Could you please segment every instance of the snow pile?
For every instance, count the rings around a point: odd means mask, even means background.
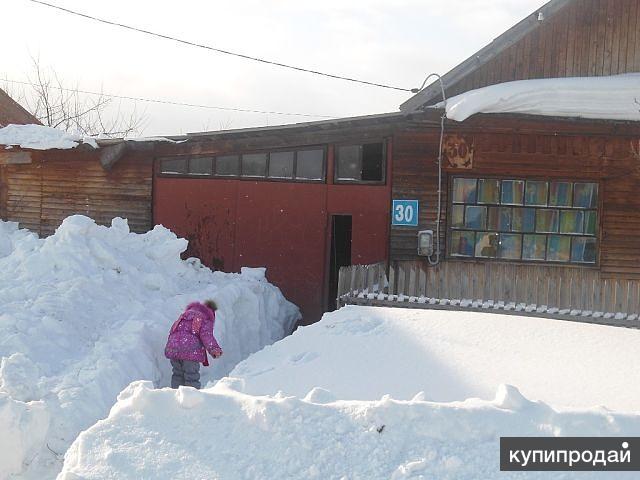
[[[613,76],[597,77],[580,77],[524,80],[503,83],[469,91],[446,100],[446,112],[447,118],[458,121],[462,121],[477,113],[518,113],[551,116],[640,121],[640,72]],[[436,106],[442,109],[442,103]]]
[[[71,149],[76,147],[81,143],[88,144],[95,148],[99,148],[96,142],[92,137],[84,137],[78,134],[74,134],[46,126],[32,124],[22,125],[11,124],[3,128],[0,128],[0,145],[6,145],[8,149],[12,146],[18,146],[27,149],[41,150],[56,149]]]
[[[640,411],[640,383],[628,379],[638,378],[637,367],[640,362],[640,331],[599,325],[538,318],[471,312],[409,310],[372,307],[345,307],[335,314],[326,315],[321,323],[305,328],[250,357],[235,368],[231,376],[241,378],[241,391],[253,395],[272,395],[280,390],[288,395],[303,396],[314,387],[325,388],[341,399],[375,400],[386,394],[398,399],[408,400],[421,390],[429,400],[444,402],[476,397],[492,399],[498,385],[504,383],[516,385],[526,397],[562,407],[585,408],[602,405],[615,410]]]
[[[53,236],[42,239],[0,222],[0,240],[8,254],[0,258],[0,433],[0,479],[23,470],[21,478],[52,478],[61,467],[62,455],[79,433],[107,414],[119,392],[134,380],[150,380],[160,387],[168,384],[171,366],[162,354],[169,326],[189,301],[211,298],[219,305],[215,333],[226,354],[203,371],[203,381],[223,377],[243,358],[288,334],[299,316],[298,309],[284,299],[280,291],[266,281],[257,281],[250,275],[215,273],[200,266],[197,260],[181,261],[180,256],[188,244],[160,225],[143,235],[131,233],[125,220],[115,218],[110,228],[99,226],[87,217],[75,216],[66,219]],[[2,448],[5,432],[21,432],[11,439],[12,448]]]
[[[8,222],[0,221],[0,258],[9,255],[20,242],[26,242],[31,241],[27,238],[37,239],[36,235],[29,231],[24,229],[19,229],[19,226],[17,222]]]
[[[499,436],[638,436],[640,432],[640,385],[630,379],[637,378],[639,331],[587,324],[490,314],[355,307],[346,307],[247,358],[228,376],[202,392],[190,388],[153,390],[151,383],[136,382],[123,391],[108,417],[81,434],[68,451],[59,480],[159,478],[287,479],[340,478],[393,479],[423,478],[462,479],[524,478],[522,473],[499,472]],[[566,472],[526,473],[526,478],[546,479],[567,478]],[[603,478],[603,474],[582,472],[580,478]],[[629,413],[607,410],[603,404]]]

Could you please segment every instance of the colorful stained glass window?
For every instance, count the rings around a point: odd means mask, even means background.
[[[453,231],[451,235],[451,254],[455,256],[474,257],[475,239],[475,232],[463,231]]]
[[[553,181],[512,179],[470,178],[454,177],[450,194],[449,247],[451,256],[475,258],[592,264],[597,261],[598,203],[598,184],[589,182]]]
[[[487,207],[481,206],[467,206],[465,213],[465,228],[476,230],[484,230],[486,226]]]
[[[591,183],[574,183],[574,191],[573,206],[577,208],[597,208],[597,184]]]
[[[547,204],[548,183],[543,181],[526,181],[525,200],[525,204],[529,206],[546,206]]]
[[[482,204],[498,204],[499,202],[500,181],[493,179],[478,179],[478,194],[477,203]]]
[[[500,234],[500,239],[499,257],[505,259],[521,259],[522,241],[522,235],[516,234]]]
[[[588,235],[596,235],[597,229],[597,215],[596,211],[585,211],[585,224],[584,233]]]
[[[541,233],[553,233],[558,232],[558,210],[542,209],[537,210],[536,217],[536,227],[535,231]]]
[[[572,184],[568,182],[553,182],[550,184],[549,199],[549,205],[552,206],[570,207],[572,200]]]
[[[472,204],[476,203],[476,187],[477,183],[476,179],[459,178],[455,178],[453,184],[453,203],[463,203]]]
[[[595,263],[596,259],[596,239],[592,237],[576,237],[572,239],[571,260],[572,262],[587,263]]]
[[[539,235],[532,234],[523,236],[523,248],[522,259],[527,260],[544,261],[546,258],[546,235]]]
[[[491,258],[495,258],[498,256],[499,242],[499,235],[496,233],[489,233],[477,232],[476,237],[475,256],[478,257]]]
[[[452,207],[451,226],[455,228],[464,228],[464,215],[465,205],[453,205]]]
[[[527,233],[535,231],[535,209],[531,208],[513,208],[512,230],[516,232],[523,232]]]
[[[571,237],[558,235],[548,235],[547,260],[549,261],[568,262],[570,259]]]
[[[522,205],[524,197],[524,181],[520,180],[503,180],[501,183],[502,187],[501,194],[501,204],[508,205]]]
[[[569,234],[582,234],[584,227],[584,212],[579,210],[561,210],[560,213],[560,223],[559,232]]]
[[[512,219],[512,208],[506,207],[488,207],[488,216],[487,229],[507,232],[511,231]]]

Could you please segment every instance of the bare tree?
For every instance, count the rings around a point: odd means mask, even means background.
[[[89,94],[79,91],[78,86],[67,87],[52,68],[44,69],[38,58],[33,58],[33,71],[28,77],[28,83],[23,92],[19,97],[23,99],[26,108],[44,125],[72,132],[78,132],[84,135],[97,135],[109,137],[122,137],[141,134],[144,126],[144,117],[138,113],[135,105],[128,114],[122,111],[121,104],[116,105],[113,98],[105,95],[101,92],[97,94]]]

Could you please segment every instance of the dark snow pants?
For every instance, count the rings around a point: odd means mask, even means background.
[[[177,388],[182,385],[189,386],[199,389],[201,388],[199,368],[200,370],[200,363],[198,362],[186,360],[170,360],[173,370],[171,381],[171,388]]]

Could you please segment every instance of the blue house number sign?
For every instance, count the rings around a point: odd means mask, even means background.
[[[418,226],[419,200],[393,200],[392,215],[392,225],[399,226]]]

